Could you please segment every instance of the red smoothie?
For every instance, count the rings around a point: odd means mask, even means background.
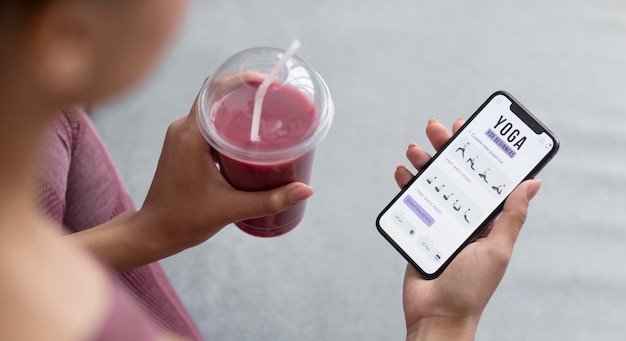
[[[251,82],[234,88],[215,102],[211,110],[211,119],[217,134],[226,142],[239,149],[268,154],[291,148],[305,141],[315,133],[319,123],[319,116],[314,104],[303,94],[294,87],[279,83],[272,83],[264,98],[259,131],[260,141],[250,141],[250,134],[255,94],[261,82]],[[271,189],[296,181],[309,183],[313,161],[314,149],[309,150],[299,151],[295,150],[285,159],[255,161],[245,160],[238,160],[223,154],[217,153],[220,170],[227,180],[236,188],[249,191],[259,191]],[[251,219],[235,223],[239,228],[252,235],[263,237],[269,237],[281,235],[293,229],[303,218],[305,207],[305,202],[297,206],[273,216]]]

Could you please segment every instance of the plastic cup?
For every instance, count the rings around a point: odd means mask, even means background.
[[[334,106],[327,86],[319,74],[300,58],[293,56],[277,74],[264,97],[259,132],[259,141],[252,141],[250,137],[255,94],[260,84],[278,63],[284,51],[276,48],[259,47],[242,51],[227,59],[203,85],[197,103],[198,122],[201,132],[213,149],[215,159],[222,174],[233,187],[247,191],[260,191],[272,189],[296,181],[309,184],[310,180],[315,148],[329,130],[334,112]],[[293,229],[303,219],[306,203],[305,202],[275,215],[250,219],[234,223],[243,231],[254,236],[265,237],[279,236]]]

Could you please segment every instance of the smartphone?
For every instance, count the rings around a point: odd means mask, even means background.
[[[534,177],[557,153],[559,146],[558,138],[510,94],[504,91],[498,91],[491,95],[415,177],[384,209],[377,218],[376,223],[378,231],[428,280],[438,277],[462,249],[476,238],[501,211],[508,195],[523,181]]]

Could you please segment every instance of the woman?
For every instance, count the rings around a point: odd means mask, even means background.
[[[3,280],[0,286],[4,314],[0,320],[0,339],[27,340],[33,339],[78,340],[98,338],[142,340],[147,337],[158,338],[178,329],[161,322],[157,328],[133,305],[107,272],[91,254],[118,271],[133,269],[202,242],[232,221],[277,212],[309,197],[313,190],[302,184],[293,184],[268,192],[250,194],[236,191],[225,182],[214,166],[207,146],[197,130],[194,113],[172,124],[150,194],[139,212],[127,212],[97,227],[62,238],[52,231],[60,229],[38,213],[36,177],[41,138],[60,108],[73,106],[77,103],[97,103],[128,88],[151,67],[166,45],[182,17],[185,2],[168,0],[101,1],[89,0],[9,1],[0,2],[0,83],[3,111],[0,116],[0,198],[0,222],[4,255],[0,270]],[[193,210],[180,200],[206,205],[203,210]]]
[[[59,217],[56,224],[39,213],[38,197],[38,167],[46,129],[58,116],[58,108],[70,108],[81,103],[97,103],[126,90],[149,70],[170,39],[182,16],[185,1],[175,0],[19,0],[1,0],[0,8],[0,100],[4,107],[0,115],[0,199],[0,305],[0,340],[165,340],[180,330],[195,338],[189,326],[180,328],[146,315],[123,291],[112,275],[113,271],[123,272],[148,264],[202,242],[233,221],[275,213],[305,200],[312,195],[312,188],[296,182],[268,192],[247,193],[234,190],[220,175],[212,160],[209,147],[198,131],[194,111],[173,123],[168,130],[159,164],[150,190],[140,210],[128,212],[122,196],[119,206],[98,222],[85,223],[63,238],[59,233]],[[511,195],[500,218],[494,223],[490,233],[465,249],[441,277],[433,281],[423,281],[408,267],[405,283],[405,311],[409,337],[417,339],[422,336],[471,338],[483,308],[502,277],[530,199],[538,191],[539,183],[525,182]],[[450,133],[438,123],[430,122],[427,132],[435,148],[448,138]],[[423,150],[413,145],[408,150],[409,159],[418,169],[429,157]],[[395,172],[399,185],[405,184],[412,174],[402,166]],[[75,111],[66,115],[71,129],[73,118]],[[67,145],[65,152],[79,150]]]

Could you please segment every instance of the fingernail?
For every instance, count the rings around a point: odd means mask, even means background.
[[[287,196],[288,194],[288,199],[290,203],[295,204],[301,203],[313,195],[313,189],[309,186],[304,185],[300,185],[296,187],[289,190]]]
[[[419,146],[415,143],[413,142],[409,144],[407,150],[411,150],[409,149]]]
[[[536,179],[531,182],[527,189],[527,200],[529,201],[533,199],[536,195],[540,189],[542,184],[541,180],[537,179]]]
[[[428,124],[431,124],[439,122],[435,119],[435,118],[431,118],[428,120]]]

